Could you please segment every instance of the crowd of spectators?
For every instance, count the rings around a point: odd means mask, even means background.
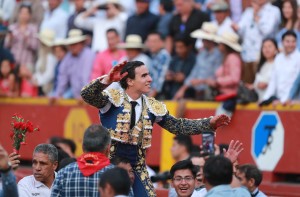
[[[56,98],[73,98],[80,99],[80,89],[91,80],[108,73],[111,67],[125,60],[138,60],[144,62],[149,69],[152,79],[152,91],[148,94],[159,99],[178,100],[209,100],[223,101],[216,113],[225,113],[229,115],[234,111],[236,103],[258,102],[262,105],[272,103],[288,104],[300,98],[299,83],[300,63],[300,18],[297,0],[254,0],[248,1],[210,0],[87,0],[3,0],[0,6],[0,37],[1,41],[0,64],[0,95],[7,97],[33,97],[44,96]]]

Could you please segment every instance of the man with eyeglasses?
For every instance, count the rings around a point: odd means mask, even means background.
[[[196,168],[190,160],[183,160],[174,164],[171,169],[170,172],[172,180],[172,187],[174,187],[178,197],[191,197],[194,191],[195,187],[197,170]]]

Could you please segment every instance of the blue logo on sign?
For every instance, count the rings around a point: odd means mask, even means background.
[[[265,154],[268,149],[270,146],[273,140],[273,138],[272,134],[275,129],[278,122],[277,116],[273,114],[264,114],[260,119],[255,129],[254,138],[254,152],[256,157],[257,157],[261,154]]]

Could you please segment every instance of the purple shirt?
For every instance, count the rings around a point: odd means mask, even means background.
[[[95,53],[89,48],[85,47],[78,56],[72,56],[70,52],[65,56],[61,63],[59,70],[58,77],[58,81],[57,88],[55,94],[56,97],[61,97],[68,88],[70,87],[74,98],[81,98],[80,93],[80,92],[84,85],[88,83],[92,68],[94,59],[95,57]]]

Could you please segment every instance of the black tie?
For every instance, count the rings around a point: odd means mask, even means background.
[[[137,103],[138,102],[134,101],[129,102],[131,103],[131,116],[130,129],[132,129],[134,127],[135,123],[136,115],[135,108],[137,104]]]
[[[258,195],[259,191],[259,190],[255,193],[251,193],[251,197],[256,197]]]

